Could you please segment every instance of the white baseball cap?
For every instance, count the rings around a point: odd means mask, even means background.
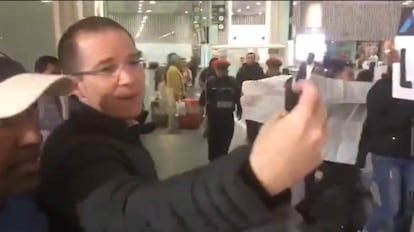
[[[25,73],[21,74],[15,75],[6,79],[0,83],[0,119],[12,117],[22,112],[28,108],[42,96],[63,96],[71,93],[75,84],[73,79],[68,76],[62,75],[53,75],[34,73]]]

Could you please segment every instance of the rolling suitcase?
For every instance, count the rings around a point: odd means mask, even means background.
[[[185,114],[181,115],[178,116],[178,120],[180,128],[183,129],[198,129],[200,126],[203,120],[203,115],[201,114],[201,110],[198,99],[184,99],[183,101],[185,104],[185,110],[186,110]]]

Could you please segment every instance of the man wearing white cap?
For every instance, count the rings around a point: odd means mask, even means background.
[[[39,212],[33,199],[31,193],[36,188],[38,181],[40,146],[42,140],[38,120],[38,111],[36,102],[40,96],[44,95],[55,96],[68,94],[73,86],[72,80],[63,76],[34,74],[23,74],[25,71],[22,65],[15,61],[7,57],[0,57],[0,231],[15,232],[47,232],[47,224],[45,216]]]

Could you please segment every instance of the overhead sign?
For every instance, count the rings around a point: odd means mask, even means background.
[[[393,63],[393,73],[392,96],[395,98],[409,100],[414,100],[414,89],[413,85],[414,79],[414,8],[410,7],[411,8],[403,8],[402,10],[399,27],[398,28],[398,34],[395,39],[395,43],[396,47],[400,52],[400,59],[399,63]]]
[[[402,9],[398,31],[397,35],[400,36],[405,36],[409,35],[414,36],[414,8],[410,7],[408,7]]]
[[[393,77],[392,94],[394,98],[404,99],[409,100],[414,100],[414,90],[413,86],[414,78],[414,46],[411,46],[411,48],[405,48],[401,49],[400,56],[400,63],[393,63]],[[414,43],[414,36],[413,41]]]
[[[211,16],[211,20],[212,24],[218,25],[218,29],[221,31],[224,31],[225,29],[225,22],[226,10],[225,5],[213,5],[212,8]]]

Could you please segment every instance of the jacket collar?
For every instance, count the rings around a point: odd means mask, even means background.
[[[70,99],[75,102],[71,103],[77,106],[72,110],[71,109],[69,118],[81,127],[81,130],[87,133],[100,134],[118,138],[118,139],[131,141],[136,142],[138,141],[140,136],[139,129],[140,125],[136,124],[131,126],[128,126],[126,121],[120,119],[114,118],[99,111],[81,102],[77,99]]]

